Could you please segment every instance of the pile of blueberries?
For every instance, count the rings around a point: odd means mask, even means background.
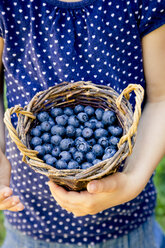
[[[86,169],[101,161],[112,157],[117,151],[117,145],[123,132],[123,130],[119,124],[115,112],[108,110],[104,110],[101,108],[95,108],[91,106],[84,106],[80,104],[72,108],[70,107],[61,108],[57,107],[50,109],[50,111],[40,111],[37,115],[37,122],[36,126],[32,128],[30,134],[31,138],[30,143],[31,148],[38,151],[38,156],[47,164],[59,169]]]

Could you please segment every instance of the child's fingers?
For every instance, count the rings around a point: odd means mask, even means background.
[[[10,211],[16,212],[21,211],[24,209],[24,205],[21,203],[16,204],[15,206],[8,209]]]
[[[6,199],[0,202],[0,210],[6,210],[15,206],[19,203],[20,203],[19,197],[17,196],[12,196],[10,197],[9,197]]]
[[[5,200],[7,198],[12,195],[13,192],[11,188],[7,187],[8,186],[1,185],[0,188],[0,204],[1,202],[1,201]]]

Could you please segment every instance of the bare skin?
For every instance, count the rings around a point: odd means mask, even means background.
[[[165,152],[165,140],[163,135],[165,132],[165,80],[165,25],[145,36],[142,40],[143,55],[144,65],[144,69],[147,87],[147,102],[139,125],[136,143],[132,154],[127,161],[124,172],[112,175],[100,180],[95,180],[89,183],[87,187],[87,191],[77,192],[67,191],[50,181],[49,184],[50,190],[54,198],[63,208],[77,216],[82,216],[90,214],[95,214],[106,209],[123,203],[133,199],[142,191]],[[12,195],[12,191],[9,187],[10,173],[10,166],[9,162],[1,151],[0,156],[0,174],[4,175],[0,179],[0,209],[7,209],[13,211],[18,211],[24,208],[20,203],[19,199]],[[3,42],[0,38],[0,55],[2,55],[3,47]],[[4,196],[5,192],[9,192],[9,197]],[[18,200],[13,207],[12,204],[14,200]],[[1,58],[0,59],[0,68],[2,63]]]
[[[0,95],[1,93],[0,102],[0,121],[1,125],[0,132],[1,141],[0,146],[1,144],[0,155],[0,210],[20,211],[24,209],[24,207],[22,203],[20,201],[18,196],[14,196],[13,193],[12,189],[9,187],[10,181],[11,166],[8,160],[2,151],[2,149],[3,151],[5,146],[4,141],[4,127],[2,126],[3,120],[3,95],[3,78],[2,67],[3,69],[2,62],[2,56],[4,43],[2,38],[0,38]]]

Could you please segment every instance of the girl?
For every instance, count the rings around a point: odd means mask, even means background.
[[[0,0],[0,44],[1,72],[3,63],[7,92],[8,108],[17,104],[26,105],[36,93],[62,81],[74,82],[81,80],[89,80],[97,84],[109,85],[120,93],[129,83],[140,83],[145,89],[146,94],[143,112],[133,153],[126,162],[125,170],[103,179],[90,182],[87,186],[87,190],[82,192],[68,192],[51,182],[47,183],[47,178],[34,172],[29,166],[21,162],[21,155],[6,133],[6,157],[1,151],[0,162],[0,209],[5,211],[5,223],[7,230],[7,235],[3,248],[16,247],[92,247],[119,247],[140,248],[165,247],[163,235],[156,225],[153,215],[156,202],[156,194],[152,179],[152,175],[158,163],[164,155],[165,147],[164,131],[165,133],[165,24],[165,2],[160,0],[151,1],[139,0],[126,1],[122,0],[86,0],[76,1],[43,0],[39,1],[35,0],[26,1],[22,0]],[[15,115],[12,119],[14,126],[17,121]]]

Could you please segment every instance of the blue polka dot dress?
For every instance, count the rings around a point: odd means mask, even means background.
[[[5,78],[7,86],[7,92],[8,108],[17,104],[25,106],[37,92],[64,81],[73,82],[81,80],[89,80],[97,84],[108,85],[114,88],[119,94],[129,83],[139,83],[145,88],[141,42],[142,37],[165,23],[165,0],[84,0],[77,2],[63,2],[56,0],[12,0],[0,0],[0,35],[4,40],[3,62],[5,70]],[[27,165],[21,161],[22,156],[6,134],[6,154],[12,165],[11,186],[15,194],[19,196],[26,208],[21,212],[13,212],[5,211],[6,218],[12,225],[23,233],[37,239],[61,243],[83,244],[91,245],[121,236],[136,228],[153,214],[156,198],[155,188],[151,179],[140,195],[132,201],[96,214],[76,218],[58,205],[50,194],[48,187],[45,183],[48,179],[44,176],[36,173]],[[12,122],[16,126],[17,118],[13,115]]]

